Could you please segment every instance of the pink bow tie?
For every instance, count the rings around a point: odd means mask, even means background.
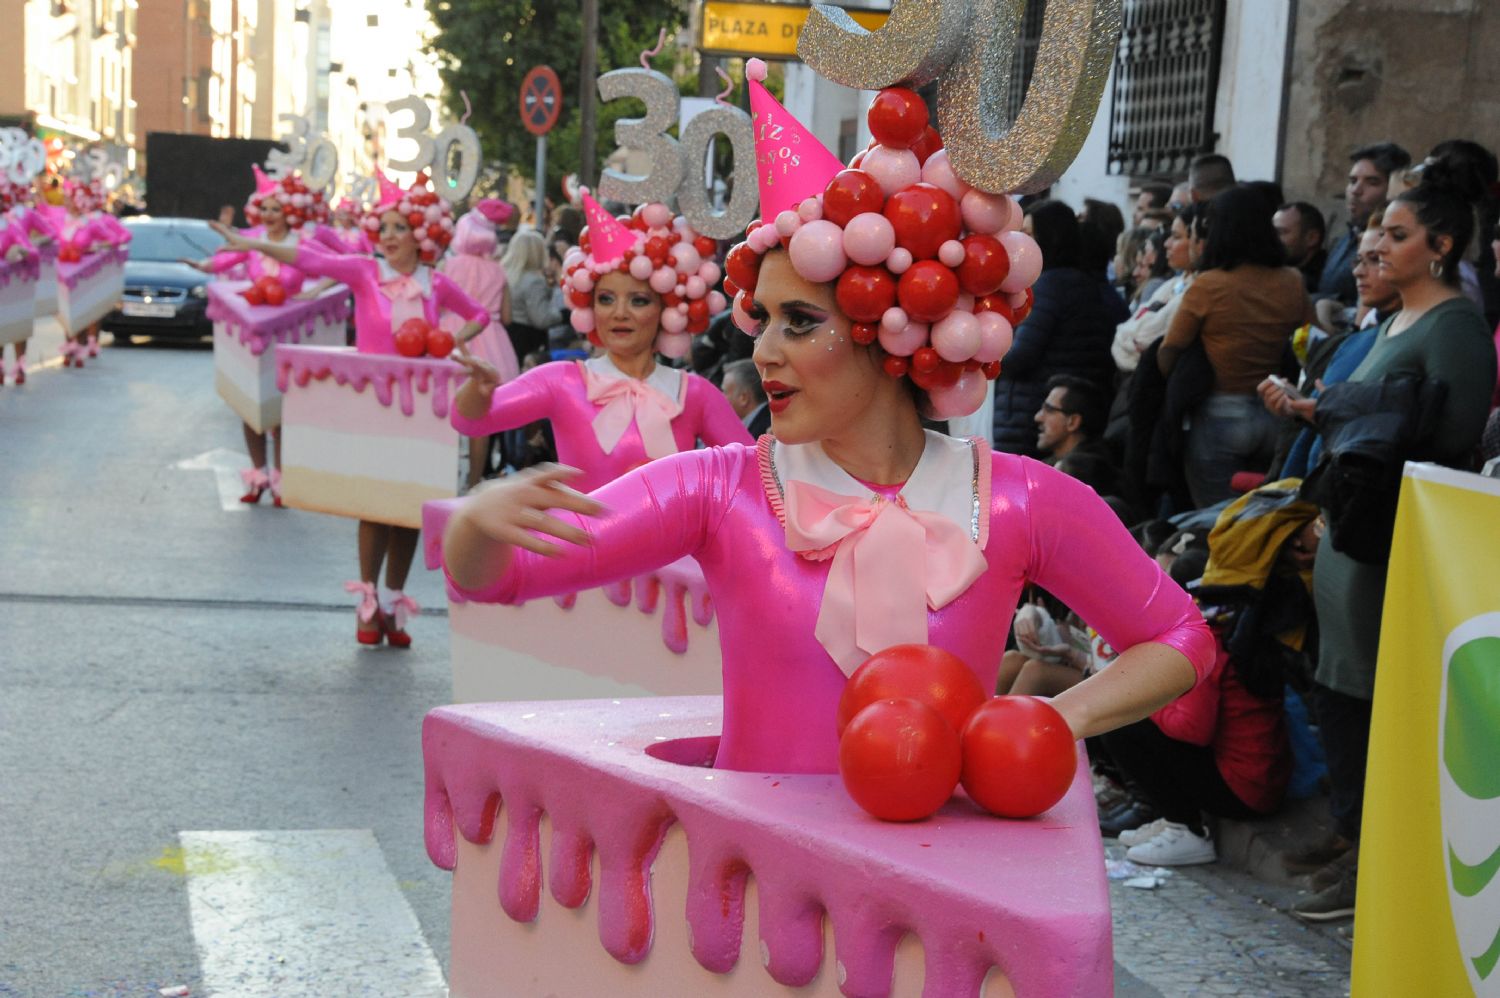
[[[799,480],[786,484],[784,500],[788,548],[811,560],[832,559],[814,635],[846,674],[852,673],[868,656],[898,643],[927,643],[927,610],[941,608],[963,593],[988,567],[982,552],[956,523],[937,513],[911,510],[899,495],[893,500],[843,496]]]
[[[408,320],[414,318],[425,319],[422,285],[411,275],[394,274],[391,278],[380,282],[380,289],[391,302],[391,330],[393,335]]]
[[[633,420],[639,429],[647,456],[652,460],[679,452],[671,428],[671,420],[682,411],[680,405],[644,382],[630,377],[613,378],[601,377],[583,366],[587,398],[602,408],[591,424],[603,452],[610,455]]]

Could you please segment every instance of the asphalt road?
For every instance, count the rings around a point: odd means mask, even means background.
[[[416,645],[408,652],[357,649],[352,606],[341,584],[355,575],[353,523],[269,506],[225,509],[214,471],[179,468],[181,462],[211,465],[240,450],[238,421],[212,390],[212,358],[207,346],[113,346],[81,372],[41,364],[25,388],[0,388],[0,976],[0,996],[147,995],[178,985],[206,994],[201,897],[191,897],[187,848],[194,834],[338,829],[373,836],[375,859],[417,922],[413,944],[447,964],[449,877],[428,862],[422,843],[421,717],[450,696],[448,643],[441,613],[429,612],[411,626]],[[1325,934],[1307,932],[1264,903],[1256,884],[1204,867],[1145,892],[1114,885],[1119,995],[1342,995],[1347,990],[1347,951]],[[402,992],[354,989],[330,967],[275,992],[291,996]],[[444,606],[437,578],[417,568],[408,591],[432,611]],[[33,352],[55,356],[55,330],[46,327],[33,342]],[[241,959],[276,961],[287,957],[264,946]]]

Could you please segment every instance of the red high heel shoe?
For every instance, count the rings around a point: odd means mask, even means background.
[[[240,503],[251,504],[258,503],[263,493],[272,487],[272,480],[263,469],[242,469],[240,475],[248,490],[240,498]]]
[[[361,618],[357,620],[356,637],[358,644],[365,646],[379,646],[386,636],[385,628],[387,622],[384,614],[377,612],[375,617],[367,622]],[[393,639],[392,644],[396,644]]]
[[[389,612],[382,611],[382,625],[386,639],[393,648],[407,649],[412,645],[412,638],[405,630],[404,626],[407,619],[420,611],[420,606],[413,599],[398,591],[394,595]]]
[[[281,482],[281,473],[279,469],[272,469],[269,474],[269,484],[273,500],[273,507],[282,509],[283,505],[280,486]]]
[[[374,584],[360,581],[345,582],[345,591],[361,595],[361,600],[357,608],[357,619],[356,638],[359,644],[366,646],[380,645],[385,635],[385,624],[384,615],[380,610]]]

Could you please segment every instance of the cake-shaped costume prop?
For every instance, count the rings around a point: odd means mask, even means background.
[[[32,319],[56,312],[56,263],[58,252],[57,232],[51,221],[33,206],[34,193],[26,175],[33,165],[44,160],[45,154],[38,150],[29,162],[13,161],[7,171],[0,175],[0,268],[5,275],[0,281],[0,384],[8,372],[17,386],[26,382],[26,349],[35,324],[22,313],[29,308]],[[7,343],[15,360],[7,373],[4,366],[4,356]],[[11,135],[12,142],[26,142],[21,136]]]
[[[31,336],[35,318],[35,301],[41,273],[41,258],[21,222],[10,214],[17,209],[0,205],[0,380],[3,380],[3,347],[7,344],[21,344]]]
[[[57,261],[58,299],[57,319],[73,340],[64,344],[65,360],[80,367],[86,353],[96,353],[96,333],[92,342],[84,343],[82,337],[116,306],[123,294],[125,265],[130,234],[114,217],[103,210],[107,198],[99,181],[80,182],[69,179],[64,185],[66,210],[53,209],[53,222],[59,232],[59,249]]]
[[[1089,778],[1075,741],[1146,716],[1200,681],[1214,660],[1214,640],[1189,597],[1167,579],[1091,489],[1043,464],[921,428],[920,411],[954,415],[978,404],[1000,327],[1026,305],[1029,241],[1013,238],[1015,211],[1004,190],[966,190],[946,174],[922,115],[904,93],[881,94],[876,144],[846,171],[778,103],[752,86],[763,219],[728,259],[739,325],[756,336],[754,359],[771,396],[772,434],[747,444],[685,451],[646,464],[581,497],[559,471],[524,473],[468,498],[450,515],[441,556],[450,587],[459,598],[512,605],[639,577],[688,556],[701,566],[720,632],[723,697],[476,705],[435,710],[424,725],[429,856],[455,871],[452,982],[456,996],[526,993],[768,993],[781,986],[848,995],[1110,994],[1112,969],[1107,894]],[[1028,582],[1056,594],[1122,653],[1111,666],[1052,701],[998,699],[979,706],[963,729],[964,768],[979,717],[1017,703],[1060,724],[1071,787],[1021,820],[1001,820],[983,793],[948,795],[931,822],[882,823],[851,790],[848,742],[866,712],[840,730],[841,699],[870,660],[910,645],[939,650],[980,690],[993,689],[1012,614]],[[905,700],[933,715],[956,746],[960,735],[923,700]],[[898,2],[892,17],[898,28],[924,7]]]

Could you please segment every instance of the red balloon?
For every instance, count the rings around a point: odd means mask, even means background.
[[[866,323],[856,322],[851,325],[851,335],[855,343],[862,345],[868,345],[875,342],[878,337],[879,326],[873,323]]]
[[[593,296],[591,292],[586,292],[574,290],[569,293],[568,300],[571,307],[580,309],[592,307],[593,302]]]
[[[722,283],[723,294],[732,302],[735,297],[741,289],[736,283],[726,277]]]
[[[425,344],[427,355],[437,358],[445,358],[451,353],[455,346],[455,339],[452,333],[443,328],[431,328],[427,334]]]
[[[728,254],[725,261],[725,272],[729,280],[741,289],[752,293],[757,282],[761,258],[748,244],[740,243]]]
[[[710,260],[717,255],[718,249],[718,244],[716,240],[706,236],[698,236],[694,241],[694,247],[704,260]]]
[[[414,233],[418,230],[425,220],[424,212],[414,211],[407,214],[407,220]]]
[[[441,240],[444,234],[444,230],[441,224],[435,223],[430,223],[427,227],[426,232],[427,238],[436,241]]]
[[[707,300],[700,298],[688,302],[688,320],[690,326],[700,323],[706,324],[711,316]]]
[[[958,733],[962,731],[969,717],[986,699],[986,693],[972,670],[957,656],[935,645],[903,644],[885,649],[870,657],[852,673],[841,695],[836,714],[837,731],[841,736],[852,718],[867,706],[880,700],[906,698],[918,700],[938,711]],[[919,349],[914,361],[922,354]]]
[[[254,281],[254,285],[264,293],[272,286],[279,285],[280,283],[279,279],[275,277],[267,275],[259,278]]]
[[[285,303],[287,296],[286,288],[279,282],[273,282],[263,288],[262,293],[266,304],[270,306],[280,306]]]
[[[973,234],[961,240],[965,250],[965,258],[956,271],[962,289],[969,294],[981,297],[995,293],[1008,275],[1010,262],[1008,253],[998,239],[986,234]]]
[[[939,249],[944,242],[958,237],[961,229],[961,218],[958,204],[947,192],[929,184],[916,184],[892,195],[884,209],[884,214],[895,230],[897,245],[909,250],[915,260],[929,260],[937,257]]]
[[[960,738],[939,712],[921,701],[910,699],[885,699],[865,707],[853,718],[841,736],[839,748],[839,771],[849,795],[859,806],[874,817],[888,821],[916,821],[932,815],[952,796],[962,768]]]
[[[903,377],[908,371],[908,361],[906,357],[892,356],[886,356],[882,362],[883,368],[887,375],[896,378]]]
[[[992,381],[996,379],[1001,372],[1001,363],[999,360],[981,364],[981,370],[986,379]]]
[[[861,323],[873,323],[879,321],[887,309],[894,305],[897,294],[897,284],[895,278],[882,266],[852,265],[839,277],[836,287],[836,299],[840,308],[851,320]]]
[[[250,305],[255,306],[265,305],[266,301],[265,293],[259,286],[253,285],[241,292],[241,295]]]
[[[420,357],[426,352],[428,332],[431,328],[424,319],[414,317],[403,322],[394,335],[396,350],[400,355],[410,357]]]
[[[867,119],[873,138],[884,146],[908,150],[924,136],[929,123],[929,114],[926,105],[914,91],[904,87],[892,87],[881,91],[873,101],[867,114]]]
[[[837,174],[824,191],[823,218],[843,228],[855,215],[871,212],[880,213],[885,203],[883,191],[873,176],[861,170],[849,169]]]
[[[901,277],[898,284],[898,298],[901,306],[913,321],[927,323],[934,322],[946,315],[956,304],[959,292],[958,279],[950,269],[938,261],[928,260],[913,264]]]
[[[647,240],[644,247],[644,251],[657,267],[664,266],[671,246],[666,237],[656,236]]]
[[[983,808],[1001,817],[1022,818],[1042,813],[1060,801],[1072,784],[1078,763],[1074,735],[1062,715],[1045,700],[1026,696],[1000,696],[987,701],[975,712],[962,732],[963,760],[961,782],[969,796]]]
[[[923,374],[929,374],[937,369],[942,364],[942,358],[933,347],[921,347],[913,353],[911,362],[914,370]]]
[[[1012,320],[1013,324],[1018,324],[1026,319],[1033,307],[1035,294],[1033,288],[1027,287],[1024,292],[1026,297],[1025,303],[1019,307],[1012,307]]]
[[[920,139],[912,146],[912,150],[916,155],[921,165],[925,163],[931,154],[944,147],[943,140],[935,128],[929,125]]]
[[[1015,322],[1013,312],[1006,295],[999,292],[979,297],[976,301],[975,312],[989,311],[997,313],[1010,321]]]

